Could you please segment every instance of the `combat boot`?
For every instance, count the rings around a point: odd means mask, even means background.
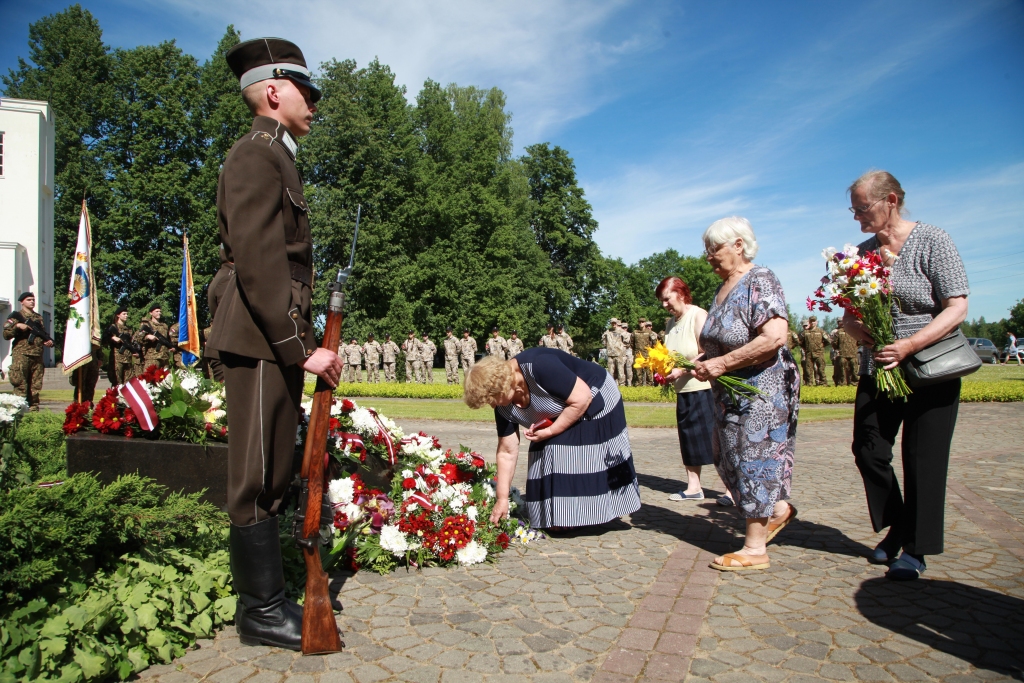
[[[235,618],[236,631],[242,644],[275,646],[297,651],[301,650],[302,608],[294,602],[286,598],[278,519],[276,516],[253,525],[243,527],[232,525],[230,529],[230,557],[234,588],[238,596]]]

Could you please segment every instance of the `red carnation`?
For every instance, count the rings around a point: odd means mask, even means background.
[[[402,485],[403,489],[408,490],[412,490],[416,488],[416,481],[412,477],[403,479]]]
[[[344,399],[342,402],[342,411],[348,413],[355,409],[355,405],[352,401],[348,399]]]
[[[340,427],[340,420],[332,416],[329,420],[329,430],[332,432],[337,431]]]
[[[501,532],[496,539],[496,543],[503,549],[507,549],[510,542],[510,538],[505,532]]]
[[[482,468],[486,465],[484,459],[477,454],[473,453],[472,456],[472,465],[478,468]]]
[[[425,480],[429,488],[435,488],[439,486],[440,482],[440,478],[436,474],[430,473],[425,476]]]

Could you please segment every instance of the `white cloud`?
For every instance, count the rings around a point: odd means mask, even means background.
[[[657,46],[662,37],[657,28],[659,8],[629,0],[571,0],[536,2],[478,2],[467,0],[436,2],[401,0],[386,2],[336,2],[332,0],[296,0],[283,9],[280,3],[267,0],[223,0],[214,4],[203,0],[170,0],[182,13],[199,14],[223,26],[233,22],[245,39],[266,35],[286,37],[299,44],[311,65],[331,59],[354,58],[361,67],[376,57],[392,68],[398,82],[407,86],[409,99],[413,99],[425,80],[503,89],[520,145],[535,143],[569,121],[585,115],[617,96],[601,84],[600,75],[622,60]]]

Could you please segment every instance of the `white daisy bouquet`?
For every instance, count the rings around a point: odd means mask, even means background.
[[[893,343],[895,339],[892,312],[893,298],[890,280],[891,272],[877,252],[869,251],[860,254],[858,247],[846,243],[841,252],[832,247],[823,250],[822,255],[827,265],[827,275],[821,279],[821,285],[807,301],[808,310],[832,311],[832,306],[837,306],[851,313],[859,319],[871,334],[877,349]],[[875,364],[874,369],[877,391],[884,392],[892,399],[904,398],[911,393],[900,367],[887,370]]]

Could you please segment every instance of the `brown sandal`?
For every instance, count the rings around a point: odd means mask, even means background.
[[[709,563],[711,568],[721,571],[738,571],[761,570],[770,568],[770,562],[759,563],[755,564],[749,557],[733,553],[729,553],[722,556],[723,562],[720,564],[715,562]]]
[[[797,510],[795,506],[789,503],[790,512],[783,520],[774,524],[769,523],[768,527],[768,531],[765,543],[769,542],[787,525],[796,518]]]

